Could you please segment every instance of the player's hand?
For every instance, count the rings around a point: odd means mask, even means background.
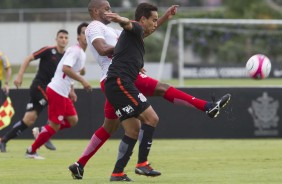
[[[17,89],[22,85],[22,79],[19,77],[18,77],[13,81],[15,82],[13,82]]]
[[[9,85],[7,84],[5,84],[2,90],[3,90],[3,91],[7,96],[9,93]]]
[[[143,74],[146,74],[147,71],[143,68],[141,68],[139,72]]]
[[[78,101],[77,100],[77,95],[76,94],[72,89],[69,94],[69,98],[74,102]]]
[[[87,92],[91,92],[92,91],[92,87],[91,86],[87,81],[84,81],[82,84],[84,88]]]
[[[168,8],[165,14],[168,18],[169,19],[171,19],[177,12],[177,8],[178,10],[179,5],[172,5],[172,6]]]
[[[119,23],[121,26],[122,27],[125,29],[131,29],[131,23],[129,19],[125,17],[121,17],[121,16],[115,13],[110,12],[110,13],[105,12],[104,14],[113,22]]]
[[[108,12],[103,13],[109,18],[111,19],[111,21],[118,23],[121,21],[123,20],[120,18],[123,18],[116,13]]]

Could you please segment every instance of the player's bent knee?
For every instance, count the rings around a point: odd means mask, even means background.
[[[159,82],[156,87],[155,90],[154,95],[157,96],[163,96],[167,90],[170,86],[167,84]]]
[[[24,115],[23,120],[24,124],[28,126],[32,126],[35,122],[38,116],[37,116],[36,112],[28,112]]]
[[[125,135],[133,139],[136,139],[137,141],[139,134],[139,129],[138,131],[132,130],[127,131],[129,130],[125,131]]]
[[[118,128],[120,123],[118,119],[109,119],[105,118],[105,120],[103,126],[106,131],[110,134],[112,135],[112,134],[116,132]]]
[[[148,120],[150,121],[144,122],[147,124],[151,126],[156,127],[159,121],[159,120],[158,116],[156,116],[150,119]]]
[[[67,123],[72,127],[76,125],[77,125],[78,121],[78,117],[77,116],[73,116],[68,118],[65,120],[65,123]]]

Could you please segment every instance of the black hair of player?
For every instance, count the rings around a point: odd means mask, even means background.
[[[83,27],[87,27],[89,24],[85,22],[84,22],[80,24],[79,25],[77,28],[77,35],[80,35]]]
[[[61,29],[57,32],[57,36],[61,33],[69,34],[67,30],[63,29]]]
[[[135,20],[138,21],[140,20],[142,16],[143,16],[148,19],[151,15],[151,12],[154,11],[158,11],[158,8],[155,6],[151,4],[147,3],[140,3],[137,7],[135,13]]]

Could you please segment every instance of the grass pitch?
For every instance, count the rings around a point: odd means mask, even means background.
[[[199,184],[203,183],[216,184],[260,184],[281,183],[282,179],[282,140],[276,139],[251,139],[242,140],[238,139],[234,140],[228,139],[183,139],[175,140],[157,139],[154,142],[149,159],[153,167],[162,172],[162,176],[154,178],[134,175],[134,168],[136,161],[138,151],[137,146],[125,171],[136,183],[181,184]],[[109,178],[115,162],[119,140],[109,140],[90,161],[85,168],[84,179],[80,181],[74,180],[71,177],[67,167],[78,159],[84,148],[87,144],[89,140],[52,140],[57,147],[57,151],[52,151],[46,150],[43,146],[38,153],[47,158],[44,160],[38,160],[26,159],[24,155],[26,147],[32,143],[32,140],[12,140],[7,146],[8,153],[0,153],[0,184],[33,184],[37,183],[44,184],[72,184],[76,183],[85,184],[95,183],[100,184],[105,183],[109,183]]]

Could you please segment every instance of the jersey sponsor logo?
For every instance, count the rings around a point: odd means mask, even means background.
[[[121,110],[118,110],[114,113],[120,118],[122,116],[121,112],[119,111]]]
[[[149,76],[145,75],[147,74],[139,73],[140,77],[143,78],[147,78]]]
[[[125,107],[121,109],[128,114],[129,114],[135,110],[131,107],[133,106],[128,105]]]
[[[56,49],[52,49],[51,51],[54,56],[57,52]]]
[[[32,103],[28,103],[26,107],[27,110],[29,110],[33,108],[33,104]]]
[[[40,100],[39,103],[40,105],[44,106],[48,103],[47,102],[44,98]]]
[[[141,93],[139,93],[138,97],[141,101],[142,102],[146,102],[147,100],[147,98]]]

